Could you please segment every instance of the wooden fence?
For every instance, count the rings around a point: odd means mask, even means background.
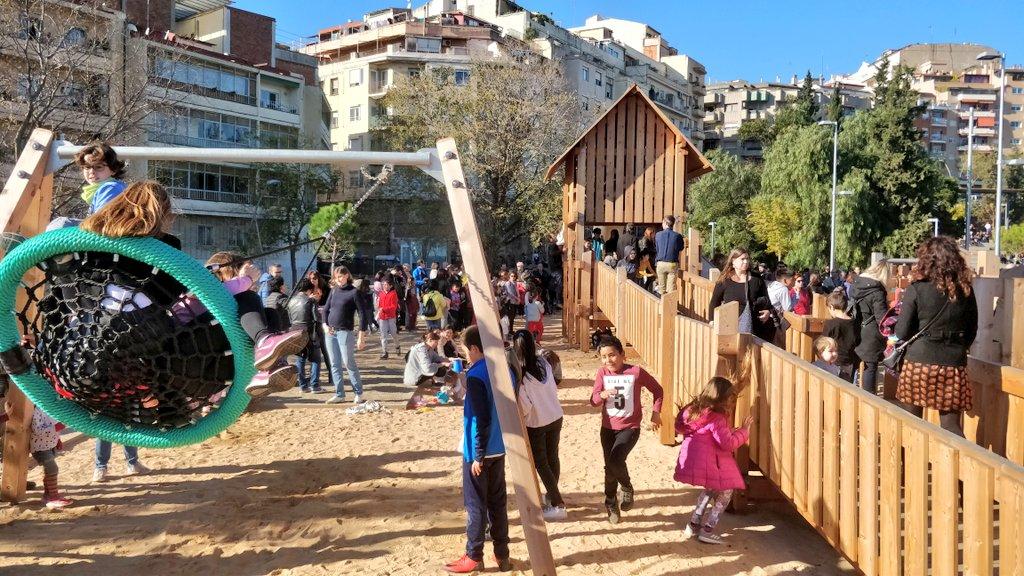
[[[679,307],[683,314],[699,320],[709,321],[708,313],[714,286],[714,282],[695,273],[687,271],[680,271],[679,276],[681,289]]]
[[[724,374],[742,363],[749,366],[734,418],[737,423],[750,412],[756,415],[749,448],[737,451],[742,469],[754,465],[785,494],[802,516],[865,574],[945,575],[960,574],[1024,574],[1024,468],[914,416],[881,398],[873,396],[811,365],[800,357],[755,338],[735,334],[736,307],[731,307],[732,318],[712,325],[676,314],[656,345],[658,327],[667,325],[668,314],[657,315],[657,299],[629,282],[618,284],[614,302],[619,315],[608,313],[623,340],[633,345],[656,374],[671,374],[663,382],[666,392],[663,422],[673,421],[675,401],[687,401],[713,373]],[[1011,393],[1018,390],[1021,381],[1005,367],[980,367],[972,360],[971,370]],[[1013,424],[1015,440],[1006,442],[1006,451],[1021,450],[1019,424]],[[980,420],[981,437],[1001,425]]]

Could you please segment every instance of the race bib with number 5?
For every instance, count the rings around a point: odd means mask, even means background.
[[[617,394],[613,396],[609,396],[605,401],[605,409],[609,417],[622,418],[627,418],[632,415],[634,408],[634,388],[635,375],[605,375],[603,381],[605,390],[616,390]]]

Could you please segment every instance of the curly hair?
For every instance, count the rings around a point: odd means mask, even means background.
[[[952,301],[956,301],[960,297],[965,297],[972,293],[972,274],[959,250],[958,246],[954,240],[944,235],[927,239],[918,248],[916,254],[918,261],[914,268],[913,279],[920,281],[929,281],[933,283],[938,291]]]

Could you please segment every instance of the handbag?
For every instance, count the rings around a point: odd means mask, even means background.
[[[901,371],[905,356],[909,346],[925,333],[945,311],[949,304],[948,298],[940,310],[928,323],[909,339],[895,346],[883,359],[880,363],[888,370],[897,374]]]

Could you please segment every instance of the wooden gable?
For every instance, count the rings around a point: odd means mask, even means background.
[[[658,223],[667,215],[685,215],[685,189],[687,181],[713,169],[707,160],[679,130],[635,84],[548,168],[546,178],[550,179],[561,165],[565,164],[565,222],[577,221],[579,212],[575,209],[582,194],[583,223],[591,224]]]

